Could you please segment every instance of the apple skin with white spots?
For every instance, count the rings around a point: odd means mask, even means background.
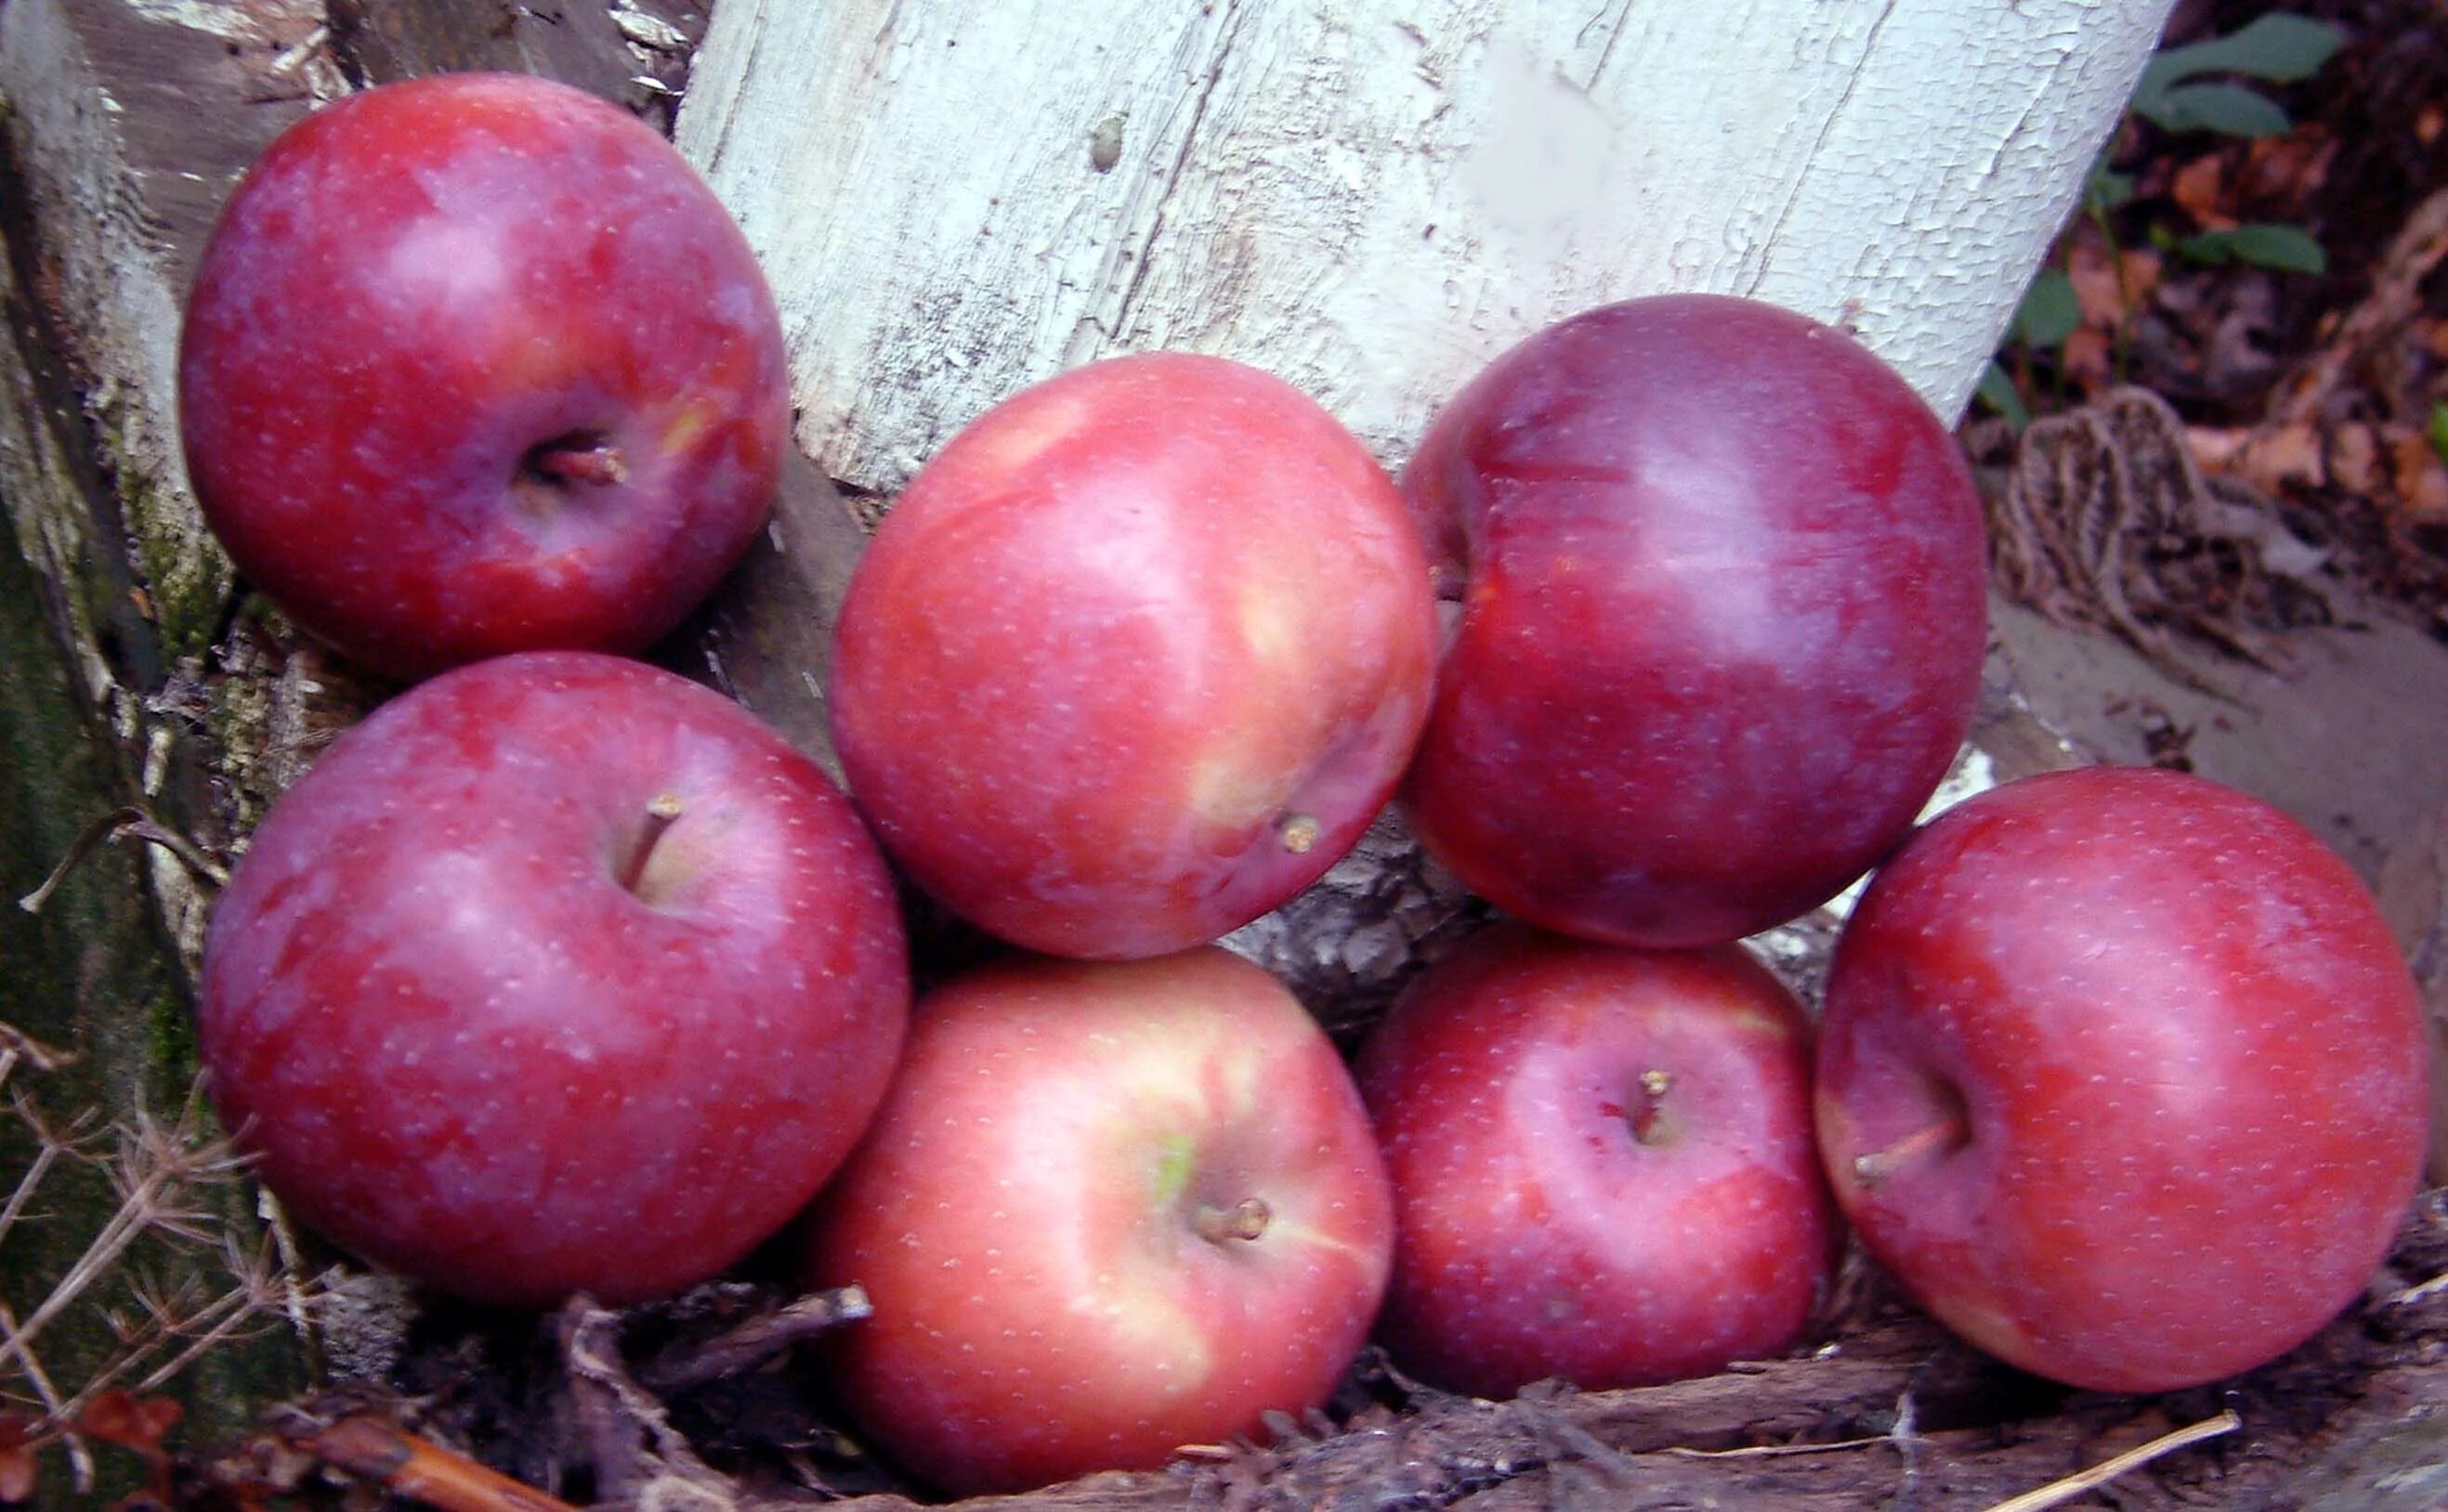
[[[907,1028],[907,953],[888,869],[844,797],[813,763],[735,704],[663,671],[593,652],[535,652],[488,661],[420,684],[348,732],[274,805],[217,905],[205,947],[199,1036],[218,1108],[294,1215],[362,1257],[475,1300],[540,1307],[583,1290],[610,1304],[664,1295],[716,1274],[788,1222],[845,1157],[883,1095]]]
[[[2378,1269],[2416,1191],[2425,1137],[2427,1060],[2417,989],[2375,902],[2345,863],[2295,821],[2263,802],[2195,776],[2149,768],[2087,768],[2023,779],[1978,796],[1925,825],[1876,877],[1839,939],[1827,991],[1815,1104],[1823,1151],[1838,1200],[1871,1252],[1914,1299],[1970,1343],[2027,1370],[2075,1386],[2117,1391],[2165,1391],[2259,1367],[2305,1340],[2353,1302]]]
[[[985,930],[1035,951],[1089,958],[1146,958],[1214,939],[1285,901],[1345,855],[1390,795],[1425,716],[1437,633],[1425,556],[1397,490],[1361,444],[1307,396],[1270,375],[1216,357],[1159,352],[1093,363],[1022,391],[969,425],[937,453],[899,498],[860,563],[838,626],[830,695],[834,735],[854,797],[892,856],[926,891]]]
[[[1658,949],[1727,943],[1810,911],[1900,843],[1957,755],[1974,715],[1985,646],[1986,544],[1978,495],[1955,437],[1895,371],[1841,331],[1767,304],[1719,295],[1679,293],[1599,306],[1545,328],[1495,360],[1441,409],[1402,475],[1458,622],[1438,671],[1435,702],[1401,799],[1425,850],[1508,916],[1578,937]]]
[[[904,1065],[870,1134],[812,1213],[804,1277],[811,1286],[863,1285],[874,1314],[830,1335],[841,1394],[874,1439],[911,1473],[956,1495],[1022,1489],[1103,1469],[1156,1467],[1180,1446],[1266,1436],[1262,1414],[1322,1406],[1366,1338],[1391,1261],[1391,1205],[1375,1143],[1347,1068],[1308,1012],[1265,972],[1209,946],[1167,957],[1114,964],[1018,957],[952,980],[920,999]]]
[[[1789,992],[1737,947],[1659,953],[1576,941],[1507,922],[1483,931],[1414,981],[1362,1050],[1358,1077],[1382,1142],[1397,1203],[1397,1261],[1380,1333],[1399,1364],[1435,1385],[1499,1399],[1550,1376],[1594,1390],[1679,1379],[1783,1351],[1806,1330],[1828,1285],[1838,1226],[1811,1141],[1809,1025]]]
[[[318,635],[359,662],[401,679],[513,651],[554,648],[637,652],[665,633],[712,590],[767,518],[788,439],[790,406],[782,335],[774,301],[745,237],[672,145],[622,108],[567,86],[526,76],[456,73],[361,90],[316,111],[275,140],[231,196],[203,252],[186,312],[180,356],[181,422],[188,471],[206,520],[247,578]]]

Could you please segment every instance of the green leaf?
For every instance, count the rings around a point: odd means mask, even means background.
[[[2276,83],[2292,83],[2310,77],[2332,57],[2343,43],[2343,31],[2331,24],[2285,11],[2272,11],[2228,35],[2157,53],[2146,68],[2140,93],[2161,92],[2181,81],[2206,73],[2230,73]]]
[[[2204,265],[2223,266],[2232,262],[2235,256],[2227,232],[2215,231],[2197,234],[2184,238],[2173,246],[2173,253],[2189,261]]]
[[[2200,233],[2178,242],[2174,251],[2190,261],[2214,265],[2238,262],[2280,272],[2319,274],[2327,271],[2325,253],[2317,239],[2300,226],[2272,223],[2251,223],[2226,230]]]
[[[1976,388],[1977,398],[2000,416],[2018,432],[2028,426],[2031,418],[2028,408],[2005,368],[1993,358],[1982,374]],[[2442,406],[2441,413],[2448,413],[2448,406]]]
[[[2435,403],[2431,414],[2428,428],[2428,437],[2435,451],[2444,463],[2448,463],[2448,403]]]
[[[2301,226],[2279,223],[2247,223],[2226,233],[2237,260],[2276,271],[2314,274],[2324,274],[2327,269],[2326,254],[2319,241]]]
[[[2169,131],[2206,130],[2238,138],[2261,138],[2285,134],[2292,124],[2288,116],[2277,104],[2246,85],[2228,83],[2181,85],[2152,98],[2136,97],[2132,108],[2146,119]]]
[[[2113,212],[2130,202],[2135,191],[2134,175],[2111,170],[2103,163],[2094,166],[2086,182],[2085,195],[2090,207],[2097,213]]]
[[[2036,350],[2058,348],[2081,324],[2082,312],[2069,276],[2061,270],[2047,267],[2035,276],[2017,310],[2010,329],[2016,340]]]

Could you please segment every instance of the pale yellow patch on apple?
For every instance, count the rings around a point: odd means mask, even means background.
[[[1049,399],[1038,393],[1022,406],[1002,410],[990,424],[974,428],[964,437],[962,463],[980,478],[1008,477],[1037,461],[1055,446],[1080,431],[1092,418],[1085,406],[1061,396]]]
[[[1236,830],[1272,818],[1289,795],[1289,787],[1271,753],[1258,747],[1264,735],[1255,735],[1192,762],[1187,776],[1187,806],[1194,815],[1222,827]],[[1231,740],[1231,728],[1253,728],[1244,725],[1218,729],[1217,738]]]
[[[1202,1337],[1197,1321],[1154,1284],[1136,1288],[1107,1297],[1075,1296],[1070,1303],[1073,1313],[1096,1316],[1108,1336],[1127,1341],[1123,1356],[1137,1362],[1136,1383],[1151,1388],[1160,1400],[1203,1390],[1214,1369],[1214,1355]]]
[[[1297,627],[1302,616],[1299,603],[1284,579],[1269,574],[1247,580],[1236,597],[1236,622],[1240,636],[1253,655],[1272,667],[1291,662],[1301,649]]]
[[[1958,1295],[1944,1299],[1927,1298],[1928,1309],[1963,1340],[1985,1352],[2012,1363],[2031,1358],[2030,1340],[2027,1332],[2008,1314],[1986,1302]]]
[[[1188,1094],[1179,1073],[1184,1059],[1204,1060],[1214,1027],[1201,1015],[1154,1017],[1126,1034],[1098,1034],[1110,1086],[1130,1089],[1114,1098],[1112,1106],[1132,1109],[1131,1116],[1115,1119],[1099,1136],[1109,1152],[1106,1160],[1090,1159],[1086,1167],[1136,1172],[1128,1203],[1141,1211],[1143,1242],[1120,1265],[1120,1274],[1101,1274],[1096,1286],[1070,1293],[1063,1305],[1121,1345],[1117,1353],[1136,1361],[1132,1389],[1168,1399],[1203,1390],[1216,1365],[1198,1320],[1176,1299],[1184,1245],[1201,1243],[1189,1230],[1189,1205],[1199,1200],[1200,1140],[1185,1130],[1205,1125],[1210,1115],[1200,1105],[1212,1097],[1240,1110],[1254,1109],[1263,1089],[1256,1057],[1228,1053],[1212,1064],[1219,1074],[1205,1095]]]
[[[1790,1037],[1793,1030],[1788,1022],[1773,1014],[1750,1007],[1730,1005],[1725,1014],[1726,1021],[1746,1033],[1769,1039],[1783,1040]]]
[[[682,406],[664,426],[660,443],[661,451],[666,455],[679,455],[690,449],[711,425],[713,418],[707,406],[692,403]]]

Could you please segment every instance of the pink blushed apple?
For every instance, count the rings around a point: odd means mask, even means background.
[[[2133,1392],[2189,1387],[2256,1367],[2300,1343],[2351,1303],[2380,1265],[2416,1187],[2426,1126],[2426,1049],[2416,988],[2375,903],[2344,863],[2298,823],[2264,803],[2200,778],[2156,769],[2091,768],[2029,778],[1979,796],[1934,821],[1879,873],[1841,936],[1829,980],[1816,1097],[1823,1153],[1840,1202],[1873,1254],[1913,1298],[1971,1343],[2020,1368],[2075,1386]]]
[[[344,735],[266,817],[215,911],[206,946],[199,1029],[214,1096],[269,1185],[305,1222],[368,1258],[476,1300],[542,1306],[582,1290],[615,1303],[664,1295],[716,1274],[785,1223],[838,1165],[882,1097],[907,1025],[908,968],[889,872],[843,797],[810,761],[736,705],[669,673],[598,653],[543,652],[496,659],[422,683]]]
[[[1383,1292],[1392,1239],[1386,1179],[1359,1098],[1332,1045],[1291,994],[1259,969],[1214,948],[1128,964],[1017,959],[952,981],[920,1002],[906,1060],[873,1128],[814,1212],[806,1275],[813,1286],[864,1285],[874,1314],[840,1332],[836,1361],[846,1398],[869,1432],[912,1473],[954,1493],[1023,1488],[1101,1469],[1156,1466],[1181,1446],[1259,1434],[1268,1410],[1296,1414],[1321,1405],[1362,1344]]]
[[[1499,1398],[1549,1376],[1595,1389],[1665,1381],[1782,1351],[1803,1332],[1824,1294],[1833,1257],[1835,1219],[1811,1137],[1809,1026],[1789,992],[1736,946],[1692,953],[1650,952],[1568,940],[1508,923],[1485,931],[1414,981],[1362,1051],[1359,1081],[1382,1140],[1397,1204],[1397,1260],[1381,1332],[1398,1362],[1436,1385]]]
[[[202,255],[185,317],[180,360],[181,421],[189,473],[206,520],[246,576],[319,636],[377,670],[404,677],[517,650],[565,647],[634,652],[668,631],[714,587],[766,518],[787,439],[789,402],[779,318],[752,252],[722,206],[673,147],[623,110],[569,87],[521,75],[434,76],[355,93],[316,111],[273,142],[231,197]]]
[[[1272,376],[1214,357],[1154,353],[1090,364],[1015,395],[960,432],[901,495],[859,566],[839,624],[831,693],[834,733],[853,794],[895,860],[929,893],[989,932],[1039,951],[1087,957],[1146,957],[1213,939],[1278,905],[1345,855],[1392,791],[1426,710],[1436,630],[1425,558],[1397,492],[1362,445],[1310,400]]]

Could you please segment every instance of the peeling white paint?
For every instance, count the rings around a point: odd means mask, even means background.
[[[1968,744],[1960,751],[1951,770],[1916,817],[1916,825],[1924,824],[1954,806],[1999,785],[1993,760],[1987,752]],[[1840,922],[1849,917],[1874,875],[1865,873],[1823,905],[1827,916]]]
[[[1023,385],[1100,354],[1163,347],[1218,352],[1267,367],[1321,398],[1390,462],[1400,460],[1438,401],[1501,348],[1570,311],[1647,292],[1710,290],[1760,296],[1856,330],[1947,416],[1959,412],[2155,41],[2169,0],[1734,1],[1709,7],[1605,0],[1220,0],[1195,8],[1085,0],[1065,3],[729,0],[716,9],[679,123],[679,140],[741,219],[776,286],[790,343],[803,444],[836,478],[889,492],[962,423]]]
[[[208,0],[121,0],[126,9],[148,21],[180,26],[239,44],[256,44],[263,38],[256,19],[243,7]]]

